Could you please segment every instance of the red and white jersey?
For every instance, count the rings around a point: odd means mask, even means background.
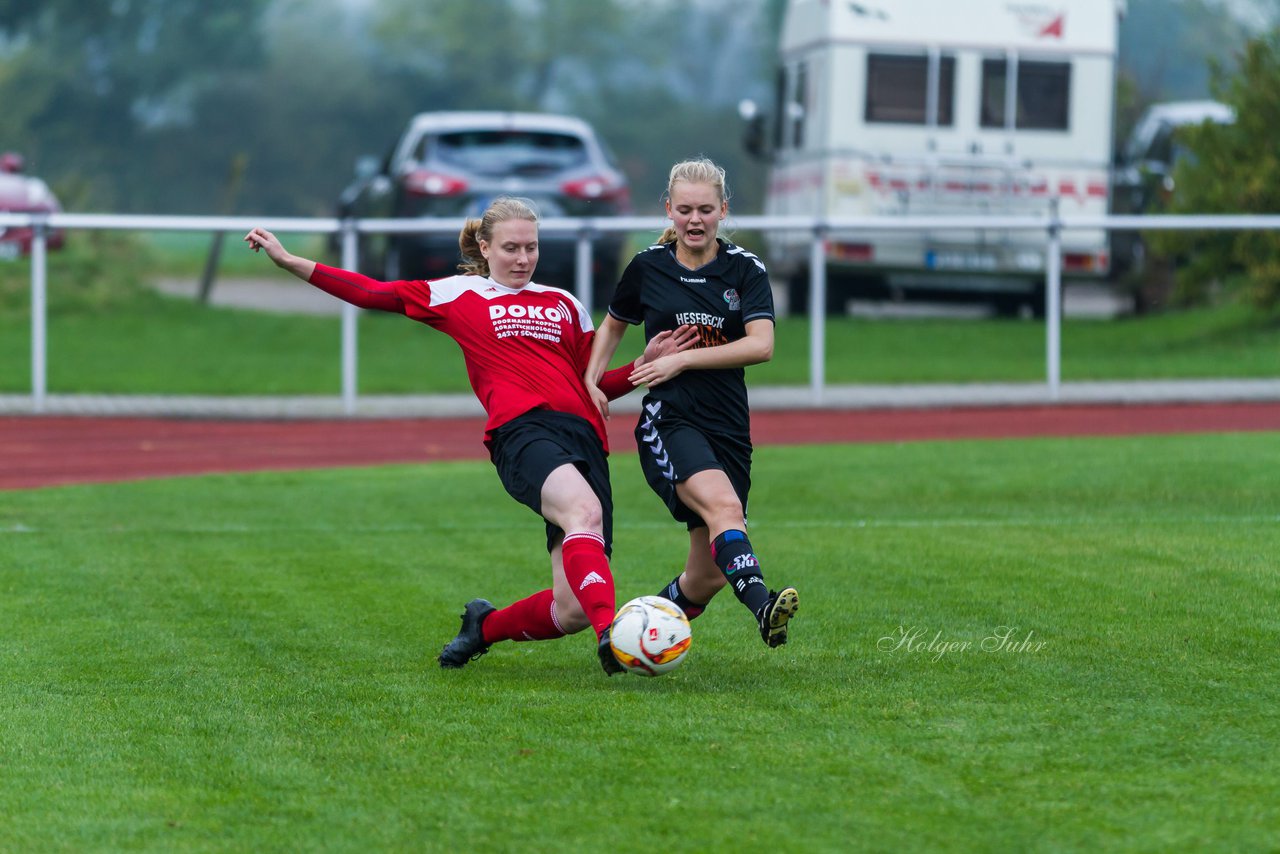
[[[541,408],[577,415],[591,422],[607,451],[607,435],[602,417],[587,392],[583,380],[594,335],[594,323],[583,305],[567,290],[531,283],[516,290],[479,275],[461,275],[433,281],[380,282],[343,270],[318,264],[310,282],[343,299],[365,307],[401,312],[452,337],[462,349],[471,386],[487,414],[485,442],[494,429],[528,411]],[[605,394],[629,390],[629,383],[619,389],[615,370]]]

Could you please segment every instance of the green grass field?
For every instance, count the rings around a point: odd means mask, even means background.
[[[695,623],[691,657],[671,676],[603,678],[588,637],[499,647],[462,671],[441,672],[433,660],[466,600],[479,594],[504,604],[546,583],[540,521],[505,496],[488,464],[470,463],[194,478],[0,493],[0,804],[0,850],[295,851],[560,851],[1275,850],[1280,844],[1280,694],[1276,674],[1280,494],[1274,475],[1276,433],[1146,438],[1037,440],[762,448],[757,451],[752,535],[770,578],[797,584],[804,600],[788,646],[766,651],[741,608],[726,595]],[[633,458],[614,459],[618,517],[614,567],[621,599],[655,591],[680,565],[686,538],[642,485]]]

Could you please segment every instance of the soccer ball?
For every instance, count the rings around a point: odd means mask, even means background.
[[[642,596],[626,603],[618,610],[611,624],[610,643],[615,657],[630,673],[646,676],[654,676],[669,672],[679,666],[687,654],[691,644],[690,624],[684,613],[673,601],[657,596]]]

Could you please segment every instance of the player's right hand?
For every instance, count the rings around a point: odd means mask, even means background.
[[[588,381],[584,383],[587,390],[592,400],[595,404],[605,420],[609,420],[609,413],[608,398],[602,390],[594,383]]]

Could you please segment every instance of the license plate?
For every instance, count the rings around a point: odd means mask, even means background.
[[[15,242],[0,242],[0,260],[9,261],[19,259],[21,247],[19,243]]]
[[[992,271],[998,269],[998,260],[993,253],[949,250],[944,251],[930,250],[925,252],[925,266],[930,269],[965,270]]]

